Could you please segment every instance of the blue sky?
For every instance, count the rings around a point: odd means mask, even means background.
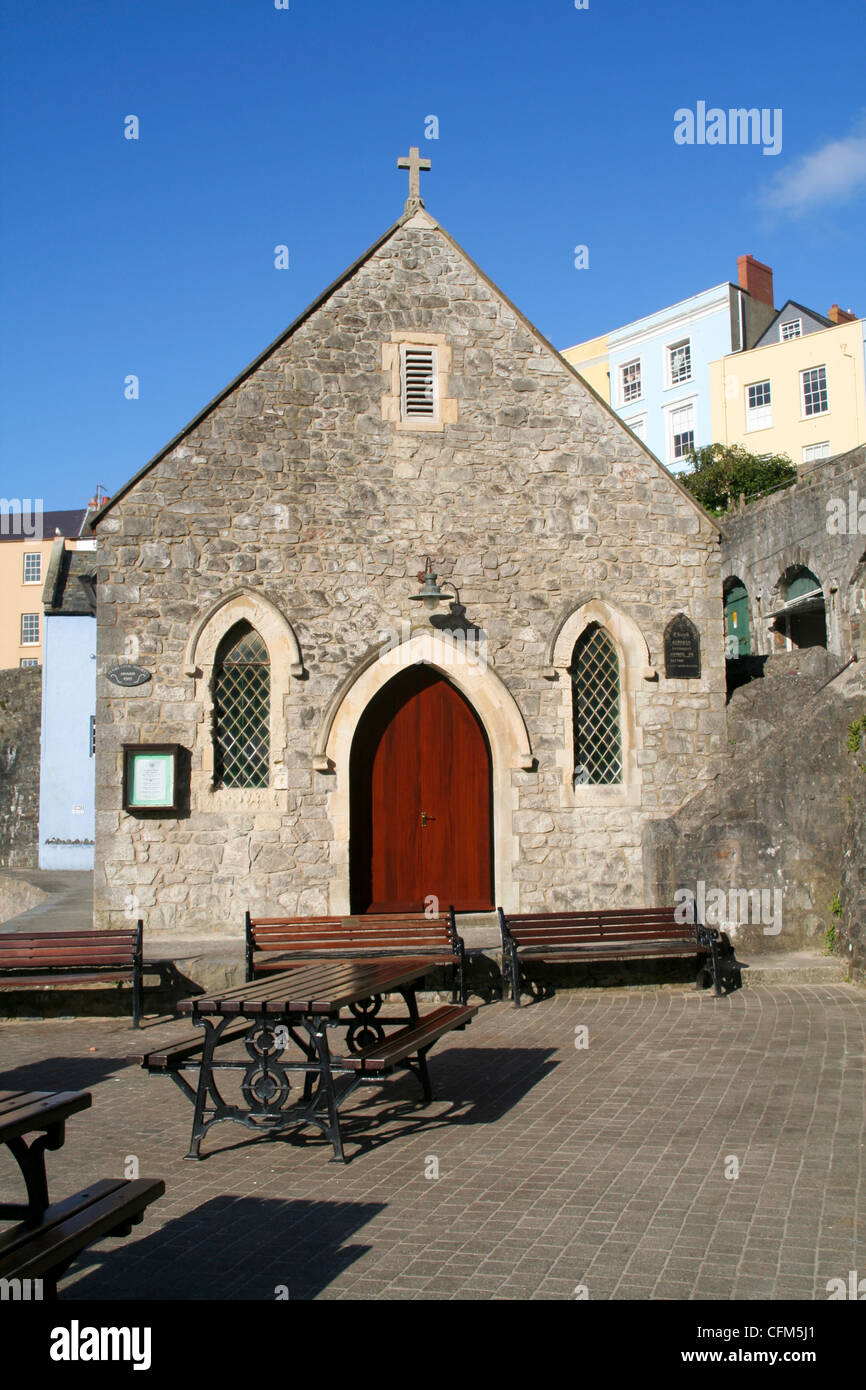
[[[0,37],[2,168],[2,496],[41,497],[50,508],[81,506],[100,483],[111,493],[170,439],[401,213],[407,184],[395,161],[415,143],[434,164],[421,185],[428,208],[559,349],[736,276],[736,256],[748,251],[774,268],[777,306],[790,296],[825,313],[832,301],[866,315],[866,101],[862,79],[866,16],[864,0],[730,0],[724,4],[592,0],[580,11],[571,0],[440,0],[413,8],[395,0],[289,0],[289,10],[256,0],[6,0]],[[782,108],[782,153],[764,156],[761,146],[675,144],[674,111],[708,106]],[[124,398],[124,380],[132,373],[141,381],[138,400]],[[274,246],[289,246],[290,269],[274,268]],[[140,118],[139,140],[124,139],[126,116]],[[589,268],[573,266],[577,244],[589,247]],[[425,139],[425,117],[438,117],[439,139]]]

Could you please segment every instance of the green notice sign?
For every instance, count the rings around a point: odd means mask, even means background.
[[[174,805],[174,784],[175,758],[173,753],[137,753],[132,756],[132,790],[129,804],[136,807],[169,807]]]

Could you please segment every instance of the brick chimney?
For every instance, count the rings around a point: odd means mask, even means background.
[[[857,316],[852,311],[840,309],[838,305],[834,303],[828,311],[828,316],[834,324],[838,324],[857,321]]]
[[[756,260],[750,253],[739,257],[737,261],[738,275],[738,283],[753,299],[774,308],[773,291],[773,273],[771,267]]]

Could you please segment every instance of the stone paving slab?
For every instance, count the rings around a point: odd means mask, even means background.
[[[132,1155],[143,1176],[162,1176],[168,1190],[127,1240],[102,1242],[81,1259],[61,1284],[61,1297],[75,1299],[273,1299],[279,1285],[294,1299],[571,1299],[582,1285],[592,1299],[827,1299],[826,1282],[866,1268],[862,1219],[866,1129],[864,1077],[866,994],[852,986],[834,983],[750,988],[721,1000],[683,990],[576,990],[519,1010],[500,1003],[484,1007],[467,1032],[449,1035],[432,1053],[431,1072],[439,1100],[423,1108],[414,1080],[404,1076],[356,1094],[345,1111],[348,1166],[329,1164],[329,1146],[313,1130],[273,1139],[252,1138],[239,1125],[219,1125],[205,1138],[205,1162],[186,1161],[192,1108],[172,1083],[122,1063],[136,1036],[119,1020],[12,1022],[0,1026],[1,1088],[91,1088],[94,1108],[69,1122],[65,1149],[47,1157],[52,1196],[63,1196],[97,1177],[120,1176]],[[11,1200],[17,1170],[4,1150],[0,1155],[0,1194]],[[174,1023],[144,1030],[154,1044],[179,1029]]]

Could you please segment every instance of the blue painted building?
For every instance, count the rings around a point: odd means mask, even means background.
[[[775,316],[771,269],[748,255],[738,258],[739,285],[727,281],[608,333],[610,403],[617,413],[673,473],[683,470],[691,450],[713,442],[709,363],[716,358],[753,346]],[[580,345],[565,354],[580,371]]]
[[[94,865],[95,735],[96,683],[95,542],[80,542],[74,551],[59,537],[53,544],[43,594],[44,619],[39,832],[39,868],[88,871]]]

